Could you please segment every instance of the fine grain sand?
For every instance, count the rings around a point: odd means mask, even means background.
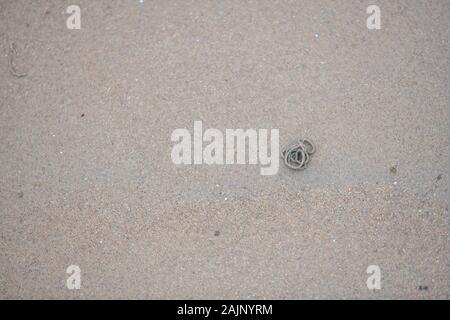
[[[373,1],[280,1],[229,1],[37,0],[0,0],[0,299],[188,298],[329,299],[450,299],[450,241],[449,204],[450,182],[450,114],[449,73],[450,1],[377,0],[382,16],[382,30],[368,30],[366,9]],[[282,147],[298,137],[311,137],[319,148],[307,170],[297,173],[282,166],[275,176],[260,176],[258,165],[176,166],[171,162],[171,132],[178,128],[192,129],[195,120],[202,120],[205,128],[279,128]],[[67,30],[65,8],[74,3],[82,8],[81,30]],[[81,290],[67,290],[67,266],[78,265],[82,273]],[[370,291],[366,285],[368,265],[378,265],[381,270],[381,290]],[[11,43],[17,48],[12,61],[17,74],[11,72]]]

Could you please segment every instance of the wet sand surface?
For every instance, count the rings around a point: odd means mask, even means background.
[[[320,299],[450,299],[450,227],[449,220],[450,160],[449,56],[450,2],[446,1],[380,1],[382,30],[368,30],[366,25],[368,1],[117,1],[102,0],[50,1],[0,1],[0,298],[91,299],[97,298],[198,299]],[[261,177],[258,165],[175,166],[171,160],[171,132],[182,127],[192,131],[195,120],[202,120],[204,128],[279,128],[281,147],[300,137],[311,137],[319,148],[306,171],[294,172],[281,165],[277,175]],[[81,6],[81,30],[67,30],[65,8],[73,3]],[[81,270],[81,290],[67,290],[67,266],[78,265]],[[369,290],[366,285],[368,265],[381,267],[381,290]],[[23,78],[10,73],[11,43],[15,43],[14,66]]]

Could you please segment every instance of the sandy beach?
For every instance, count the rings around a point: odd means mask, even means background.
[[[0,299],[450,299],[450,124],[449,59],[450,1],[443,0],[311,1],[234,1],[0,0]],[[175,165],[171,159],[173,130],[184,128],[193,131],[194,121],[202,121],[204,128],[279,129],[280,149],[299,138],[312,138],[318,148],[305,171],[292,171],[281,163],[277,175],[261,176],[259,165]],[[366,8],[374,3],[381,9],[381,30],[368,30]],[[67,29],[67,6],[81,7],[81,29]],[[81,289],[69,290],[67,268],[73,264],[81,270]],[[367,267],[376,265],[381,273],[381,289],[369,290]]]

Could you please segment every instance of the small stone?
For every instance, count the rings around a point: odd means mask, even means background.
[[[397,166],[395,165],[393,166],[391,166],[389,170],[390,170],[390,173],[395,174],[397,173]]]

